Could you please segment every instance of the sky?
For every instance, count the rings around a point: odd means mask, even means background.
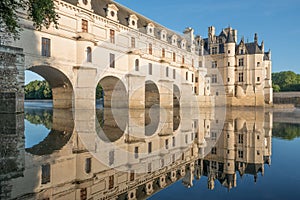
[[[271,49],[273,66],[273,72],[285,71],[290,70],[300,74],[300,66],[298,62],[300,59],[300,0],[219,0],[114,0],[117,2],[174,31],[181,32],[187,27],[191,27],[195,30],[195,34],[207,37],[207,31],[209,26],[215,26],[217,35],[221,32],[223,28],[230,26],[238,31],[238,36],[239,40],[243,37],[250,42],[253,41],[254,33],[258,33],[259,43],[264,39],[265,46],[265,50]],[[37,79],[34,73],[30,73],[26,72],[26,83],[33,79]]]

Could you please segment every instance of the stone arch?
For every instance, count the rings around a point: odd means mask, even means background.
[[[160,96],[158,86],[152,81],[148,80],[145,84],[145,134],[146,136],[150,136],[154,134],[156,131],[159,125],[160,117]]]
[[[100,84],[103,90],[104,103],[104,107],[107,108],[128,108],[128,95],[126,87],[122,80],[117,77],[113,76],[105,76],[97,83]]]
[[[56,108],[72,108],[73,102],[73,86],[70,80],[70,79],[65,73],[58,69],[51,66],[43,65],[36,65],[38,66],[33,66],[27,69],[31,71],[40,75],[41,76],[48,82],[52,89],[53,103],[53,107]]]
[[[179,87],[175,84],[173,84],[173,131],[174,131],[178,130],[180,123],[181,120],[180,115],[180,98],[181,96]]]
[[[104,76],[98,83],[98,85],[101,85],[103,92],[103,99],[104,109],[97,109],[96,112],[98,125],[97,126],[97,133],[100,138],[105,142],[115,142],[123,136],[128,123],[128,96],[125,84],[118,77],[112,76]]]

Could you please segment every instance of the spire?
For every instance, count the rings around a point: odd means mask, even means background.
[[[228,34],[227,38],[226,43],[235,43],[233,35],[232,36],[231,31],[229,31]]]
[[[257,33],[255,33],[254,38],[254,42],[257,43],[258,41],[258,37]]]

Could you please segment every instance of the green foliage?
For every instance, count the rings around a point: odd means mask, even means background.
[[[291,71],[282,71],[284,72],[272,73],[272,77],[273,85],[274,92],[285,91],[300,91],[300,74],[297,74]]]
[[[103,97],[103,89],[101,85],[99,83],[96,88],[96,99],[99,99]]]
[[[25,99],[52,99],[52,91],[50,86],[48,82],[44,81],[40,81],[36,80],[31,82],[25,86]]]
[[[52,119],[53,115],[51,111],[49,110],[28,110],[30,111],[25,111],[25,119],[29,121],[31,124],[40,125],[44,125],[47,129],[51,129],[52,127]]]
[[[272,88],[273,86],[273,91],[276,92],[280,92],[280,86],[276,84],[273,84]]]
[[[12,35],[16,40],[19,36],[19,32],[22,31],[18,22],[19,21],[17,13],[19,11],[26,11],[29,19],[33,21],[36,28],[40,30],[43,26],[48,28],[52,22],[57,28],[58,22],[58,16],[55,11],[55,6],[53,0],[0,0],[0,31],[4,32],[9,35]]]
[[[294,140],[296,138],[300,137],[300,125],[298,124],[294,124],[278,123],[274,123],[273,126],[273,131],[272,135],[277,138],[279,138],[287,140]]]

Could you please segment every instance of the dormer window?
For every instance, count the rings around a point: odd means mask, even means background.
[[[244,49],[241,49],[240,52],[241,55],[245,54],[244,53]]]
[[[171,39],[172,46],[173,45],[175,45],[176,47],[177,43],[177,36],[175,35],[173,35]]]
[[[160,33],[160,39],[164,41],[168,40],[167,39],[167,35],[166,37],[167,33],[165,30],[162,30]]]
[[[147,34],[153,36],[154,36],[154,27],[153,23],[149,23],[146,28],[147,30]]]
[[[183,40],[181,42],[181,48],[184,49],[186,48],[186,42],[187,41]]]
[[[134,14],[133,14],[129,16],[128,21],[128,26],[131,28],[137,29],[138,28],[137,25],[138,17]]]
[[[106,15],[107,15],[106,17],[110,19],[118,22],[118,19],[117,14],[119,10],[115,4],[108,4],[107,11]]]

